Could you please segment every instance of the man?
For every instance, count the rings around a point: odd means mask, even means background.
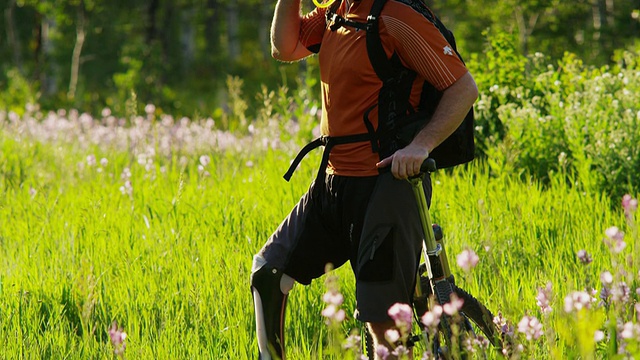
[[[387,156],[375,151],[370,140],[333,144],[324,148],[329,151],[326,172],[323,165],[315,182],[254,258],[251,280],[256,314],[256,327],[261,359],[284,358],[283,326],[287,294],[295,281],[305,284],[322,275],[328,262],[338,267],[349,260],[356,279],[357,319],[367,323],[376,343],[392,349],[395,344],[388,344],[383,334],[395,325],[386,312],[395,302],[410,303],[419,259],[423,235],[415,199],[408,181],[398,181],[419,174],[421,165],[433,149],[445,140],[462,122],[478,95],[477,88],[473,78],[434,24],[412,6],[416,0],[387,0],[379,18],[379,32],[383,47],[388,56],[397,55],[404,66],[417,73],[409,98],[413,107],[419,104],[422,85],[426,80],[443,93],[442,97],[429,122],[408,145]],[[288,63],[318,52],[322,87],[323,110],[321,124],[322,134],[334,139],[368,132],[367,121],[376,129],[378,125],[378,97],[382,83],[369,61],[365,40],[366,32],[347,26],[331,29],[326,20],[325,9],[318,8],[305,15],[301,15],[300,0],[278,0],[271,29],[272,56]],[[334,12],[349,20],[365,23],[374,0],[344,0]],[[425,174],[425,192],[429,200],[431,193],[430,180]]]

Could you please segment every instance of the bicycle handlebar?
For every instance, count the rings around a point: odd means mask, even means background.
[[[431,173],[436,171],[437,167],[435,159],[431,158],[427,158],[423,163],[420,168],[421,173]]]
[[[422,177],[425,173],[432,173],[436,171],[437,167],[435,159],[431,158],[426,158],[420,167],[420,171],[417,175],[412,176],[408,178],[411,179],[418,177]],[[387,166],[378,170],[382,173],[391,171],[391,166]]]

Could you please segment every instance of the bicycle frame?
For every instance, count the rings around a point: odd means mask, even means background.
[[[447,279],[451,274],[446,253],[442,244],[437,241],[432,227],[432,221],[422,183],[422,176],[418,176],[409,179],[417,202],[424,235],[423,255],[427,264],[427,270],[432,289],[432,293],[436,295],[438,302],[442,305],[449,302],[453,290]],[[431,159],[427,159],[424,166],[427,172],[431,172],[435,171],[435,162]],[[416,295],[422,295],[422,290],[419,282],[416,282]]]
[[[443,244],[437,240],[434,231],[426,197],[423,186],[422,173],[420,175],[409,179],[417,203],[422,226],[424,234],[423,255],[425,262],[431,292],[435,297],[438,304],[442,306],[450,302],[454,289],[450,281],[450,277],[451,273]],[[445,339],[450,348],[453,344],[451,343],[458,332],[452,329],[451,320],[447,315],[441,319],[441,329],[445,335]],[[424,297],[425,293],[423,287],[422,281],[418,281],[420,278],[420,270],[418,270],[415,288],[415,295],[418,299]],[[421,168],[423,173],[430,173],[436,170],[436,165],[434,159],[427,159]],[[426,341],[428,336],[424,331],[423,333]]]

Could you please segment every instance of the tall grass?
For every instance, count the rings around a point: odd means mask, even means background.
[[[278,94],[264,90],[261,97],[265,105],[254,122],[233,113],[221,120],[238,123],[235,133],[220,130],[213,119],[175,119],[148,105],[145,114],[115,119],[107,108],[98,118],[72,110],[43,114],[33,105],[27,106],[23,115],[0,113],[0,359],[62,358],[77,359],[117,357],[113,329],[126,332],[124,357],[135,359],[252,359],[257,355],[249,277],[252,257],[309,186],[319,162],[319,152],[311,153],[288,184],[281,178],[299,146],[316,134],[317,105],[304,93],[290,95],[283,89]],[[623,210],[617,191],[633,188],[635,158],[626,161],[620,154],[631,154],[638,132],[630,132],[606,152],[608,121],[592,121],[588,108],[598,101],[598,80],[620,85],[639,74],[634,70],[618,70],[617,77],[577,69],[554,72],[553,68],[530,79],[538,89],[545,80],[581,87],[579,94],[567,87],[556,91],[565,100],[581,94],[594,102],[577,101],[570,106],[542,106],[554,111],[553,124],[538,136],[520,129],[535,129],[527,94],[519,97],[526,84],[506,91],[502,83],[478,103],[482,131],[494,130],[478,138],[489,156],[457,169],[434,173],[433,217],[444,229],[446,247],[458,284],[509,321],[515,334],[512,358],[632,358],[640,354],[640,291],[640,243],[637,213]],[[288,352],[291,359],[342,359],[350,357],[334,345],[360,326],[350,315],[355,306],[353,278],[347,265],[331,273],[338,276],[348,318],[335,328],[325,325],[322,296],[325,290],[322,277],[307,287],[296,286],[290,296],[286,332]],[[627,110],[619,113],[629,128],[637,128],[637,86],[618,93]],[[468,274],[456,264],[455,256],[466,249],[479,254],[479,264]],[[526,316],[541,320],[542,328],[529,339],[514,327]],[[546,148],[541,144],[557,135],[577,146],[562,153],[563,147]],[[583,135],[565,132],[582,123],[594,124]],[[551,164],[541,177],[535,164]],[[610,246],[620,240],[627,246],[619,252]],[[499,358],[498,350],[488,349],[487,358]],[[571,299],[585,295],[585,303],[573,304]],[[502,138],[490,134],[502,124]],[[629,179],[611,185],[602,179]],[[591,134],[597,134],[598,146],[591,146]],[[517,145],[523,134],[530,141]],[[548,302],[550,313],[539,305]],[[547,98],[555,99],[551,86]],[[628,164],[612,173],[620,163]],[[615,121],[617,112],[608,113]]]
[[[318,153],[304,163],[290,184],[280,178],[292,154],[282,150],[268,150],[257,153],[210,151],[186,155],[186,160],[148,166],[133,162],[129,151],[94,149],[81,150],[57,144],[18,140],[3,132],[0,161],[2,179],[0,205],[0,321],[1,358],[108,358],[114,356],[107,331],[114,320],[127,332],[125,356],[129,358],[196,358],[239,359],[255,357],[252,301],[248,282],[251,258],[305,190],[313,176]],[[565,293],[597,285],[600,272],[612,269],[614,258],[603,242],[605,228],[626,223],[620,210],[605,197],[579,192],[560,177],[544,190],[534,181],[513,181],[509,176],[491,177],[485,164],[479,162],[465,169],[435,175],[434,218],[443,226],[450,258],[469,246],[482,258],[476,270],[466,275],[452,262],[460,285],[515,323],[526,313],[542,318],[535,303],[537,287],[552,282],[555,312],[544,325],[555,330],[565,327],[562,303]],[[323,282],[318,280],[308,287],[295,287],[289,304],[287,336],[291,359],[315,359],[327,351],[327,329],[321,316]],[[526,356],[548,359],[550,345],[563,354],[579,353],[578,343],[558,330],[559,342],[544,338],[526,345]],[[353,281],[347,268],[338,269],[347,312],[354,309]],[[590,266],[581,265],[575,254],[583,248],[594,258]],[[341,327],[345,335],[359,325],[349,317]],[[637,238],[625,248],[623,255],[638,254]],[[130,173],[131,194],[122,188],[127,167]],[[210,156],[204,167],[201,155]]]

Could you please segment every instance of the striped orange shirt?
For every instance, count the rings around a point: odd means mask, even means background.
[[[363,116],[366,110],[375,105],[382,85],[369,60],[366,45],[366,32],[346,26],[331,32],[326,25],[324,9],[315,9],[303,17],[299,39],[302,44],[313,51],[318,50],[320,69],[323,107],[321,125],[322,135],[337,136],[367,133]],[[388,58],[396,51],[403,65],[417,73],[409,100],[415,109],[419,102],[422,85],[426,80],[440,90],[444,90],[465,74],[467,70],[436,26],[409,5],[412,0],[388,0],[381,13],[379,23],[380,38]],[[327,173],[348,176],[369,176],[379,174],[375,164],[380,160],[378,154],[373,152],[369,141],[335,146],[331,151]],[[374,0],[355,0],[347,12],[347,1],[343,0],[337,13],[347,19],[365,23]],[[377,128],[377,107],[369,114],[369,121]]]

